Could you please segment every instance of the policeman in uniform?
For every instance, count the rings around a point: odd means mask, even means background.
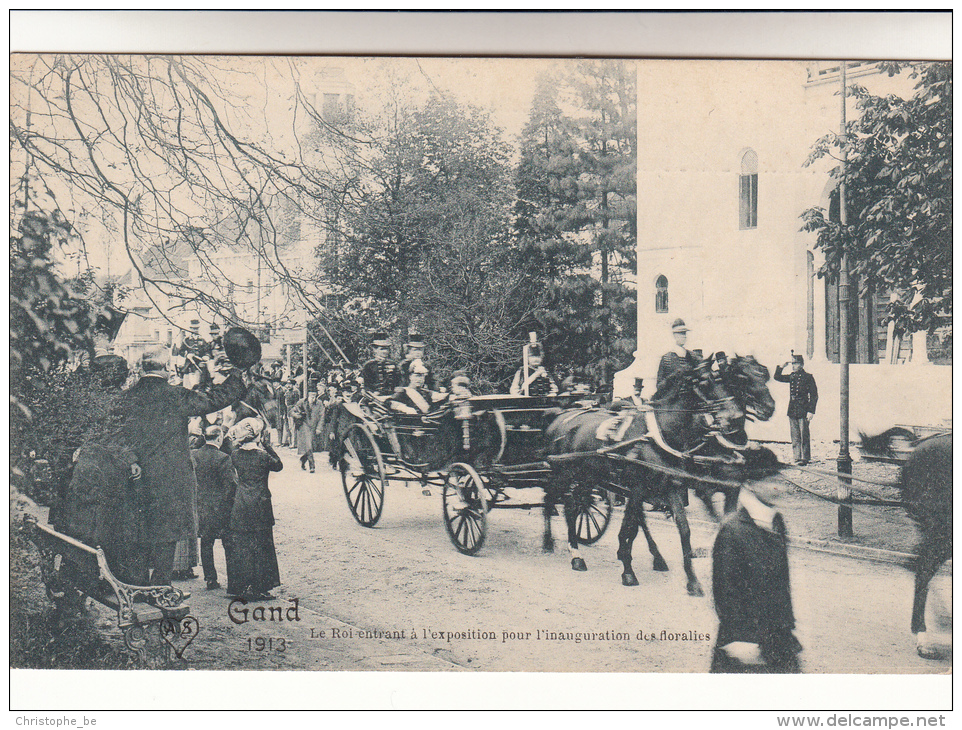
[[[382,397],[391,396],[400,385],[400,374],[397,364],[388,358],[390,343],[385,333],[377,333],[372,339],[373,358],[365,363],[362,368],[362,377],[365,390]]]
[[[790,383],[790,398],[788,410],[794,459],[797,465],[806,465],[811,459],[809,423],[814,415],[818,398],[817,387],[813,376],[804,369],[804,357],[792,353],[792,372],[785,376],[782,371],[789,363],[775,367],[774,381]]]
[[[435,379],[430,367],[424,363],[424,356],[425,344],[423,336],[419,334],[410,334],[408,344],[407,342],[405,359],[398,365],[401,373],[401,381],[403,385],[409,385],[409,374],[412,363],[416,360],[420,360],[423,366],[427,368],[427,373],[425,379],[425,386],[431,390],[435,390]]]
[[[692,371],[698,364],[698,358],[685,348],[687,337],[688,329],[684,321],[679,318],[672,323],[672,333],[675,340],[675,347],[661,358],[657,372],[656,393],[663,393],[666,389],[670,389],[679,378]]]

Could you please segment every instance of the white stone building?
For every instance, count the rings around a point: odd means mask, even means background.
[[[817,379],[820,397],[812,438],[838,439],[839,393],[837,286],[814,275],[821,262],[814,234],[802,232],[801,212],[816,205],[831,209],[834,183],[828,175],[829,161],[803,166],[815,140],[839,128],[841,112],[839,64],[772,61],[668,61],[638,62],[638,348],[635,363],[616,378],[616,391],[624,392],[635,375],[646,378],[646,395],[652,394],[659,357],[672,346],[670,323],[680,316],[690,328],[688,348],[754,355],[772,371],[794,351],[806,355],[806,367]],[[951,416],[951,367],[929,363],[924,332],[899,343],[879,320],[887,294],[862,299],[850,320],[856,329],[856,364],[851,365],[851,433],[877,430],[894,424],[943,425]],[[904,74],[890,78],[870,63],[850,63],[848,79],[876,93],[911,95],[913,82]],[[770,423],[753,426],[756,438],[787,439],[787,384],[770,384],[779,409]],[[856,111],[851,98],[847,108],[849,120]]]

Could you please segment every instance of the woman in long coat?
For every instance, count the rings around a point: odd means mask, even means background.
[[[280,584],[279,573],[273,537],[274,518],[270,491],[268,485],[269,473],[283,470],[283,464],[266,439],[263,439],[264,422],[256,418],[248,418],[235,426],[235,443],[237,447],[231,457],[237,476],[237,486],[224,543],[227,562],[228,584],[227,595],[252,599],[268,598],[270,590]]]

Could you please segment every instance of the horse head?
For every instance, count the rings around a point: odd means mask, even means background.
[[[722,378],[717,377],[712,368],[713,361],[710,357],[698,363],[691,376],[691,391],[700,399],[699,408],[705,415],[708,429],[732,434],[742,429],[745,412]]]
[[[767,386],[770,376],[768,369],[762,365],[752,356],[736,356],[734,358],[717,360],[718,372],[726,387],[749,418],[760,421],[768,421],[775,412],[775,402]]]

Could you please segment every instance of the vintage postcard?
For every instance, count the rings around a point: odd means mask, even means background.
[[[871,677],[926,698],[919,706],[870,689],[879,713],[829,712],[820,720],[844,726],[896,708],[927,724],[951,705],[952,639],[952,63],[942,54],[875,53],[786,59],[633,52],[436,53],[354,51],[191,53],[24,51],[10,54],[11,415],[10,706],[38,719],[46,710],[385,707],[546,707],[518,687],[599,687],[618,709],[849,709],[798,697],[840,681],[859,693]],[[202,678],[205,687],[276,687],[232,702],[203,697],[137,705],[137,686],[179,694],[182,678]],[[51,675],[85,688],[110,675],[122,695],[38,703],[35,683]],[[559,707],[597,707],[590,698],[569,694]],[[701,692],[694,704],[677,694],[679,681]],[[494,697],[463,696],[473,680]],[[608,16],[610,29],[640,14]]]

